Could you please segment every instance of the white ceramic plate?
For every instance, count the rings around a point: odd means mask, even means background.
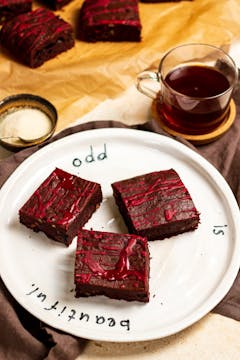
[[[237,274],[240,262],[240,226],[239,209],[229,186],[213,166],[196,153],[178,142],[157,134],[127,129],[101,129],[87,131],[71,135],[46,146],[31,156],[20,165],[0,190],[0,227],[1,231],[0,246],[0,268],[2,278],[9,290],[19,303],[31,313],[46,323],[71,334],[90,339],[114,341],[138,341],[159,338],[175,333],[194,323],[214,308],[229,290]],[[35,233],[18,222],[18,210],[37,187],[56,166],[87,179],[101,183],[105,200],[85,227],[103,231],[125,232],[126,228],[114,202],[110,184],[117,180],[153,171],[174,168],[179,174],[191,194],[197,208],[201,214],[201,224],[196,231],[183,234],[161,241],[150,242],[151,262],[150,285],[151,298],[148,304],[108,299],[104,296],[76,299],[74,295],[73,275],[76,238],[69,248],[49,239],[42,233]]]

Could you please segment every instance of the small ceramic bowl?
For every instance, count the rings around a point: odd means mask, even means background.
[[[55,130],[57,124],[58,116],[56,109],[48,100],[39,96],[30,94],[18,94],[7,97],[0,101],[0,144],[9,150],[14,151],[42,143],[48,139],[52,136]],[[11,127],[13,124],[11,119],[13,114],[21,113],[21,117],[24,117],[24,110],[26,109],[29,114],[29,109],[33,109],[38,110],[37,112],[46,119],[50,121],[43,133],[41,132],[39,136],[36,136],[36,129],[33,137],[22,138],[21,123],[19,122],[20,128],[11,133]],[[34,127],[34,119],[32,117],[30,125]],[[16,122],[16,119],[13,121]]]

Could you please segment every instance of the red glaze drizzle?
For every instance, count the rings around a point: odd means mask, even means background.
[[[44,8],[37,8],[36,10],[16,16],[11,20],[4,23],[0,33],[1,44],[24,60],[28,59],[30,66],[38,66],[39,59],[33,59],[36,53],[46,46],[64,38],[65,35],[67,35],[69,42],[66,46],[66,49],[70,48],[74,45],[73,32],[72,26],[49,10]],[[32,62],[36,60],[36,64]]]
[[[146,256],[147,239],[138,236],[126,234],[115,234],[102,232],[82,230],[78,236],[78,243],[76,253],[76,259],[75,282],[89,283],[92,277],[98,277],[110,281],[123,280],[130,277],[134,279],[135,287],[137,283],[136,279],[146,283],[147,279],[147,276],[144,265],[144,260]],[[131,263],[131,256],[138,256],[142,264],[141,269],[135,269]],[[119,259],[114,262],[108,261],[109,257],[112,259]],[[97,248],[93,245],[97,243]],[[114,242],[114,247],[112,242]],[[139,252],[139,247],[141,248]]]
[[[188,191],[182,182],[175,170],[171,169],[158,172],[155,172],[139,176],[129,179],[117,182],[112,185],[114,190],[115,194],[120,194],[121,199],[130,216],[135,228],[138,229],[148,228],[169,222],[182,220],[188,218],[195,217],[199,220],[199,215],[195,207],[191,197]]]
[[[99,184],[83,179],[57,168],[49,176],[33,194],[23,207],[23,211],[31,216],[33,216],[39,220],[43,219],[50,223],[66,226],[76,217],[88,201]]]
[[[85,0],[84,4],[83,20],[87,22],[88,26],[110,24],[118,24],[123,25],[136,26],[141,27],[140,23],[138,5],[138,1],[136,0]]]

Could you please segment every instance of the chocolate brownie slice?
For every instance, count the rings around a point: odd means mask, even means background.
[[[188,191],[176,171],[172,169],[145,174],[113,183],[112,186],[115,200],[130,232],[148,237],[148,240],[162,239],[188,231],[196,229],[199,223],[199,214]]]
[[[106,41],[120,42],[121,41],[132,41],[137,42],[141,41],[141,27],[138,4],[138,0],[85,0],[80,10],[80,13],[78,27],[78,35],[79,39],[87,42]]]
[[[19,61],[33,68],[35,68],[41,65],[46,61],[71,48],[74,46],[74,38],[72,26],[49,10],[42,8],[35,9],[36,10],[23,14],[17,16],[3,24],[0,33],[0,43],[13,56]]]
[[[31,11],[32,9],[32,0],[0,0],[0,24],[20,14]]]
[[[139,236],[127,234],[123,234],[86,230],[81,230],[78,234],[75,262],[75,270],[74,275],[76,290],[76,297],[102,295],[115,299],[123,299],[129,301],[149,302],[149,252],[147,239]]]
[[[42,183],[26,202],[19,211],[20,222],[35,231],[42,231],[50,238],[63,243],[68,246],[76,235],[78,231],[89,219],[102,201],[102,193],[100,184],[86,180],[71,174],[58,168],[56,168]]]

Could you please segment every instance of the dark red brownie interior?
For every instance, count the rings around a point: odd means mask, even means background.
[[[36,10],[16,16],[12,19],[4,23],[0,33],[0,42],[2,47],[8,50],[11,55],[17,60],[27,65],[32,68],[35,68],[41,65],[46,61],[71,48],[74,46],[74,36],[72,26],[51,11],[43,8],[38,8]]]
[[[128,227],[129,232],[138,234],[143,236],[147,236],[149,240],[162,239],[188,231],[196,229],[199,223],[199,214],[188,191],[176,171],[172,169],[145,174],[113,183],[112,186],[115,200],[124,219]]]
[[[147,239],[136,235],[111,233],[105,232],[86,230],[81,230],[78,235],[75,264],[75,275],[76,297],[84,296],[103,295],[116,299],[123,299],[129,301],[149,302],[149,253]]]
[[[80,14],[78,24],[78,35],[79,39],[90,42],[103,41],[132,41],[139,42],[141,39],[141,27],[138,4],[138,0],[85,0],[80,10]]]
[[[42,231],[50,238],[63,243],[68,246],[76,235],[78,231],[89,219],[102,201],[102,193],[100,184],[86,180],[71,174],[58,168],[56,168],[43,182],[22,207],[19,211],[20,222],[37,232]]]
[[[17,15],[27,12],[31,11],[32,9],[32,0],[0,0],[0,24],[1,24],[5,21],[10,19]]]

